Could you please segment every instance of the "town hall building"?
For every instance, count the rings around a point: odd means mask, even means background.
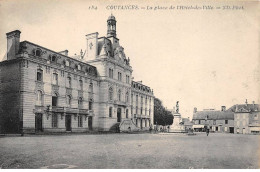
[[[110,15],[107,21],[107,37],[99,37],[98,33],[91,33],[86,35],[86,48],[81,52],[79,56],[69,57],[68,50],[57,52],[28,41],[24,41],[20,42],[20,36],[21,32],[17,30],[7,33],[7,59],[0,63],[0,133],[26,133],[49,132],[85,132],[90,130],[101,131],[114,131],[119,128],[123,131],[137,131],[146,130],[153,126],[154,106],[154,99],[153,90],[141,82],[134,82],[132,75],[133,70],[130,64],[130,59],[124,54],[124,49],[119,43],[116,32],[116,26],[117,22],[114,16]]]

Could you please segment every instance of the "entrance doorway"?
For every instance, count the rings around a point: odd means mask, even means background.
[[[234,127],[229,127],[230,133],[234,133]]]
[[[66,131],[71,131],[71,115],[66,115],[65,118],[65,123]]]
[[[35,131],[38,132],[42,132],[43,131],[42,122],[42,114],[40,113],[36,113],[35,116]]]
[[[89,130],[92,130],[92,116],[89,116],[88,119],[88,124]]]
[[[117,122],[121,122],[121,108],[118,108],[117,111]]]

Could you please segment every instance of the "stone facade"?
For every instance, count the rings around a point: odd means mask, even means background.
[[[26,133],[45,132],[85,132],[89,130],[108,131],[120,126],[121,123],[134,125],[141,130],[147,130],[153,123],[153,103],[154,99],[153,92],[149,87],[132,80],[132,68],[130,65],[130,60],[124,53],[124,48],[119,44],[119,40],[116,36],[116,21],[114,16],[110,16],[107,22],[107,37],[98,38],[98,33],[86,34],[87,45],[85,53],[81,52],[79,56],[73,57],[68,57],[68,50],[57,52],[48,49],[28,41],[20,42],[20,31],[15,31],[7,33],[7,60],[0,63],[0,133],[18,133],[22,132]],[[138,111],[133,111],[133,107],[137,107]],[[137,104],[135,97],[138,96]]]

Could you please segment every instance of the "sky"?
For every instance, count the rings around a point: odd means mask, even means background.
[[[77,54],[86,47],[86,34],[95,32],[99,32],[99,36],[106,36],[106,21],[111,12],[117,19],[117,36],[120,40],[120,44],[124,47],[126,56],[130,58],[130,63],[133,69],[133,76],[135,81],[142,80],[143,84],[152,88],[156,97],[162,100],[165,107],[172,109],[179,100],[180,112],[183,117],[192,117],[193,108],[197,106],[198,110],[208,109],[220,109],[223,105],[228,108],[235,104],[243,104],[247,98],[248,103],[260,103],[260,53],[259,34],[260,28],[259,3],[252,1],[243,2],[221,1],[159,1],[155,0],[145,1],[117,1],[65,0],[61,1],[55,0],[22,1],[12,0],[0,0],[0,60],[5,58],[6,48],[6,33],[17,29],[21,31],[21,41],[26,40],[55,51],[69,50],[69,56]],[[196,6],[200,7],[204,5],[221,6],[239,7],[243,6],[243,10],[222,9],[218,10],[183,10],[157,9],[162,7],[179,6]],[[110,9],[114,6],[133,5],[140,9]],[[92,5],[98,9],[91,9]]]

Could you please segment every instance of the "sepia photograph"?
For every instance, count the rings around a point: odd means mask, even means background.
[[[153,0],[146,1],[134,0],[16,0],[0,0],[0,169],[158,169],[259,169],[260,165],[260,14],[260,1],[254,0],[235,1],[227,0]]]

